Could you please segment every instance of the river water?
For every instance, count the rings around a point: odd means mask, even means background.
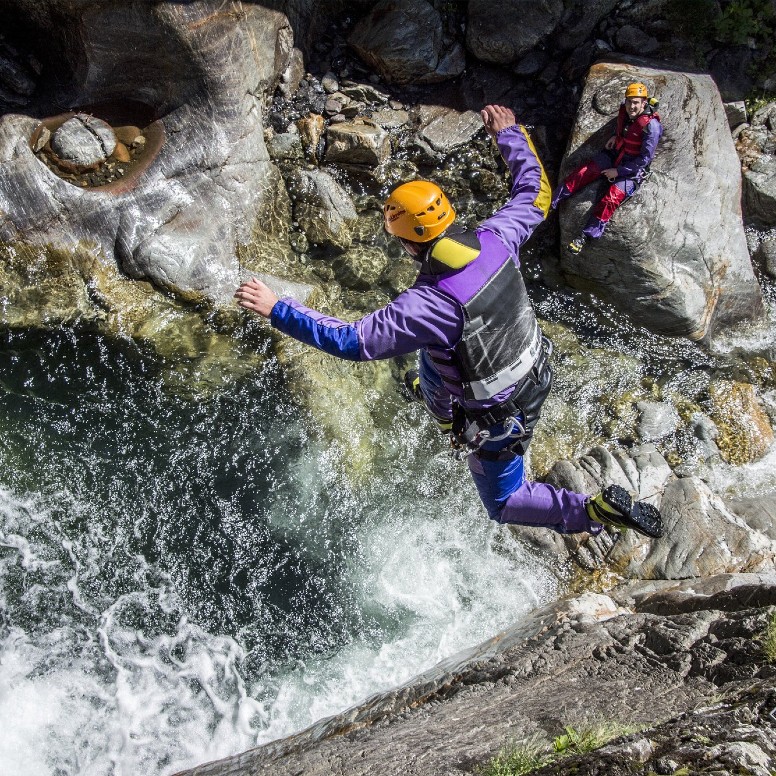
[[[419,406],[399,406],[395,424],[378,439],[375,477],[355,485],[349,479],[341,450],[325,441],[287,394],[278,365],[270,358],[260,372],[205,400],[193,401],[166,392],[155,368],[130,342],[119,347],[91,334],[60,331],[48,336],[4,335],[0,353],[0,776],[163,775],[285,736],[378,692],[399,684],[451,654],[485,639],[561,592],[558,576],[503,529],[487,520],[462,464],[451,460]],[[600,400],[645,377],[678,393],[693,392],[699,375],[737,370],[756,352],[773,361],[774,323],[740,330],[708,352],[694,345],[651,337],[580,297],[533,289],[541,316],[571,326],[588,354],[580,363],[556,350],[557,387],[546,421],[557,430],[564,407],[573,406],[574,423],[559,448],[577,453],[614,431],[600,424]],[[746,496],[776,490],[773,454],[761,462],[736,469],[716,462],[703,470],[716,488]],[[696,467],[691,436],[678,434],[670,444]],[[770,388],[762,396],[773,415],[776,401]],[[612,353],[626,354],[627,365],[613,366]]]

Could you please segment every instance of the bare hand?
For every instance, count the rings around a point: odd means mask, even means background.
[[[481,116],[486,130],[493,138],[500,130],[516,125],[516,118],[514,113],[511,109],[498,105],[487,105],[481,111]]]
[[[612,136],[605,144],[605,149],[607,150],[611,150],[614,148],[616,141],[616,136]]]
[[[259,314],[266,318],[270,317],[272,310],[278,299],[277,295],[264,283],[256,279],[252,279],[239,287],[234,295],[241,307],[250,310]]]
[[[617,168],[608,168],[602,171],[602,175],[606,177],[610,182],[614,182],[614,181],[618,176],[618,172]]]

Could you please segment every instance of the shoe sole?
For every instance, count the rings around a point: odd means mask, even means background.
[[[659,511],[652,505],[645,502],[634,502],[628,492],[619,485],[610,485],[602,493],[603,501],[610,507],[618,511],[620,515],[616,517],[605,515],[605,522],[620,528],[629,528],[651,538],[661,538],[663,534],[662,520]]]

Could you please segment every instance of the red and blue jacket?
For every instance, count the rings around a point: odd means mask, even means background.
[[[620,107],[618,115],[615,136],[614,163],[618,171],[618,177],[625,178],[639,177],[651,162],[653,158],[663,130],[659,115],[648,106],[644,112],[633,120],[629,120],[623,101]]]

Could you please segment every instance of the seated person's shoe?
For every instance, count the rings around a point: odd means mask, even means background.
[[[662,520],[658,509],[652,505],[642,501],[634,502],[628,492],[623,488],[617,485],[609,485],[599,494],[588,500],[586,507],[588,515],[591,519],[602,524],[623,530],[631,529],[651,538],[660,538],[663,534]]]
[[[568,244],[567,249],[569,252],[575,255],[581,252],[586,242],[586,239],[583,235],[574,239]]]

